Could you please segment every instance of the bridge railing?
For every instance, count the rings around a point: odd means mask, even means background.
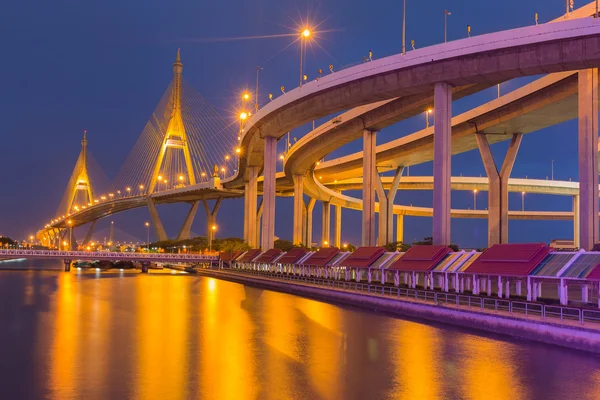
[[[50,258],[73,259],[113,259],[118,260],[127,259],[157,261],[165,261],[169,260],[178,261],[184,260],[193,261],[214,261],[218,260],[218,255],[212,255],[169,253],[144,253],[122,252],[103,252],[97,251],[93,252],[83,251],[66,251],[44,250],[26,250],[11,249],[7,250],[0,250],[0,257]]]

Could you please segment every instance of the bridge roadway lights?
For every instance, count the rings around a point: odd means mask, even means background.
[[[434,92],[434,160],[433,173],[434,177],[433,200],[433,245],[449,245],[451,229],[450,225],[451,215],[451,126],[452,104],[452,87],[445,82],[435,83]]]
[[[488,178],[488,247],[501,243],[508,243],[508,183],[522,139],[522,133],[515,134],[514,133],[500,171],[499,172],[494,160],[488,140],[484,133],[476,133],[475,137]]]
[[[70,272],[71,266],[71,264],[72,260],[68,260],[66,259],[62,262],[64,262],[64,271],[66,272]]]
[[[598,68],[578,71],[578,148],[579,170],[579,211],[580,215],[579,230],[580,247],[586,250],[591,250],[593,246],[598,240],[598,122]]]

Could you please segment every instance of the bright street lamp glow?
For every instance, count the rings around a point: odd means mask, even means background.
[[[306,38],[308,38],[310,36],[311,32],[307,29],[306,29],[302,32],[302,36]]]
[[[248,116],[248,114],[244,112],[243,111],[240,115],[240,119],[243,120],[245,120]]]
[[[239,154],[241,151],[240,147],[239,149],[238,147],[235,151],[237,151],[235,152]]]
[[[181,181],[185,180],[183,179],[185,178],[181,175],[177,178]]]
[[[250,97],[249,93],[245,92],[247,93],[244,93],[242,97],[244,101],[245,100],[249,100],[250,98]]]

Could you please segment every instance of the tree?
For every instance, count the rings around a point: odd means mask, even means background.
[[[231,237],[233,238],[215,239],[213,240],[212,245],[213,250],[224,252],[228,252],[243,251],[250,249],[248,245],[243,239],[239,238]]]
[[[413,242],[413,245],[433,245],[433,238],[431,237],[426,237],[422,240],[424,241]],[[454,251],[457,252],[459,251],[459,246],[455,244],[451,244],[447,246]]]
[[[292,241],[279,239],[274,241],[274,248],[279,249],[286,252],[290,250],[295,247],[293,243],[291,242]]]
[[[401,240],[397,242],[393,242],[389,243],[384,246],[383,247],[388,251],[393,252],[397,251],[401,252],[405,252],[412,246],[408,244],[404,244]]]

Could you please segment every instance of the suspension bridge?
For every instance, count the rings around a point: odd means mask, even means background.
[[[488,244],[508,242],[508,218],[537,219],[573,219],[575,243],[589,250],[598,240],[598,68],[600,64],[600,22],[593,18],[593,2],[550,23],[462,39],[375,60],[332,73],[287,92],[257,111],[239,131],[226,122],[182,77],[183,66],[178,52],[173,68],[173,79],[113,182],[98,177],[84,136],[82,148],[57,214],[36,235],[46,245],[59,247],[70,228],[90,224],[84,243],[91,237],[97,219],[138,207],[147,207],[158,240],[168,239],[155,205],[187,202],[191,206],[176,238],[188,239],[191,225],[201,202],[207,216],[207,237],[211,241],[217,213],[224,199],[244,197],[244,238],[251,247],[272,248],[274,243],[275,195],[294,196],[293,243],[312,243],[312,211],[317,200],[323,203],[323,246],[341,244],[341,207],[362,210],[362,246],[382,245],[393,241],[393,215],[434,216],[433,242],[447,245],[450,241],[450,218],[488,218]],[[523,135],[573,118],[579,118],[580,169],[581,183],[553,181],[549,184],[509,179]],[[534,75],[545,75],[533,83],[461,115],[452,117],[452,101],[494,86],[509,79]],[[521,191],[573,196],[572,212],[508,211],[508,191]],[[376,147],[376,132],[385,127],[433,108],[434,124],[425,130]],[[488,176],[483,182],[466,178],[463,182],[450,176],[450,155],[479,148]],[[285,155],[283,172],[277,173],[276,142],[290,131],[310,121],[345,111],[302,137]],[[457,210],[450,208],[450,189],[463,190],[488,190],[488,210]],[[393,204],[397,190],[418,187],[434,190],[434,207],[426,208]],[[318,161],[337,148],[362,136],[365,148],[360,153],[322,163]],[[434,162],[434,176],[415,181],[402,176],[403,168],[429,160]],[[490,153],[490,144],[509,139],[509,152],[499,169]],[[335,206],[334,241],[330,241],[330,205]],[[362,189],[362,199],[351,198],[342,191]],[[383,171],[396,171],[389,180],[379,178]],[[397,218],[397,240],[402,238],[402,221]],[[379,231],[375,233],[375,213],[379,213]]]

